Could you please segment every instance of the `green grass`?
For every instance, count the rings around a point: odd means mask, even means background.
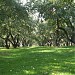
[[[60,48],[44,47],[27,47],[29,48],[25,48],[9,49],[9,50],[4,48],[0,48],[0,75],[75,75],[75,47],[64,47]]]

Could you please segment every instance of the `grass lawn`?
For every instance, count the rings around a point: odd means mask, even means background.
[[[75,47],[67,47],[57,48],[53,47],[55,48],[49,47],[26,47],[28,48],[23,48],[11,49],[7,50],[9,49],[0,48],[0,75],[75,75]]]

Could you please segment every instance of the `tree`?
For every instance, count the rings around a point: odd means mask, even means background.
[[[19,32],[22,28],[21,24],[22,25],[25,25],[23,24],[27,21],[25,20],[28,20],[28,14],[25,7],[24,7],[19,3],[15,2],[17,1],[11,0],[12,1],[8,0],[4,0],[0,1],[0,8],[1,6],[0,10],[2,10],[0,12],[1,16],[0,21],[1,25],[0,28],[1,26],[0,34],[1,32],[0,37],[5,40],[6,48],[10,48],[9,47],[8,43],[10,42],[13,46],[15,48],[18,46],[19,34],[22,34]]]
[[[68,40],[73,43],[75,44],[75,38],[74,40],[75,36],[74,33],[75,35],[74,31],[75,32],[74,20],[73,22],[75,16],[74,11],[75,13],[75,8],[74,10],[75,4],[74,6],[75,2],[74,4],[73,0],[66,0],[68,1],[64,0],[62,0],[58,1],[60,0],[52,1],[44,1],[46,0],[40,2],[38,0],[36,5],[36,1],[34,4],[34,9],[35,7],[38,11],[41,17],[43,17],[46,21],[50,19],[51,21],[50,22],[53,20],[55,24],[54,23],[55,27],[56,39],[56,46],[60,45],[59,44],[59,40],[60,34],[59,34],[62,30],[63,32],[66,36],[67,40]],[[71,30],[68,30],[69,29]]]

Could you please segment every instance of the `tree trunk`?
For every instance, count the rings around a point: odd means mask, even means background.
[[[6,38],[5,42],[5,46],[8,50],[9,49],[8,40]]]

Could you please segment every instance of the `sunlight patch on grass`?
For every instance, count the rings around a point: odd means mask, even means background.
[[[27,49],[35,48],[39,46],[30,46],[32,47],[28,47]]]
[[[0,51],[7,51],[11,49],[7,49],[3,48],[5,49],[0,49]]]
[[[66,72],[51,72],[53,73],[48,75],[73,75],[73,74]]]
[[[75,65],[75,62],[65,62],[65,64],[70,64]]]
[[[23,70],[23,72],[27,75],[31,75],[36,74],[36,72],[32,70]]]
[[[54,49],[61,50],[69,50],[71,48],[56,48]]]
[[[62,53],[62,51],[61,50],[57,50],[56,53]]]
[[[46,52],[54,52],[56,50],[43,50],[39,51],[40,50],[36,51],[32,51],[32,53],[41,52],[41,53]]]
[[[44,66],[43,69],[48,70],[49,68],[49,66]]]
[[[9,56],[0,56],[0,57],[5,58],[13,58],[15,57]]]
[[[55,69],[60,69],[62,67],[58,66],[51,66]]]

